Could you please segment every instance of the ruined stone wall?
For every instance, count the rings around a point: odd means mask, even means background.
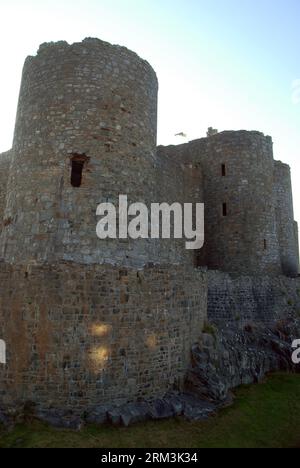
[[[296,276],[299,271],[299,258],[298,235],[297,225],[295,226],[294,218],[293,203],[292,189],[290,167],[286,164],[279,161],[275,161],[274,168],[274,180],[275,184],[274,189],[274,195],[276,202],[276,218],[278,235],[280,246],[280,254],[283,273],[289,276]]]
[[[205,217],[205,246],[201,254],[201,264],[206,265],[211,269],[220,269],[224,271],[246,274],[264,273],[269,274],[281,274],[281,266],[275,218],[275,205],[273,189],[273,152],[271,139],[258,132],[239,131],[241,132],[223,132],[207,138],[193,141],[187,144],[176,147],[159,148],[159,155],[166,154],[176,160],[201,164],[204,183]]]
[[[14,154],[8,188],[8,200],[5,217],[10,220],[6,227],[1,243],[2,256],[9,263],[69,260],[82,263],[116,263],[142,266],[150,260],[159,260],[159,248],[145,240],[129,242],[99,241],[95,232],[97,223],[96,208],[100,202],[117,202],[119,194],[128,194],[129,202],[150,202],[155,188],[156,133],[157,125],[157,78],[149,64],[125,48],[108,44],[97,39],[87,39],[82,42],[69,45],[65,42],[42,44],[36,56],[27,58],[23,72],[14,139]],[[71,185],[71,157],[79,158],[84,161],[82,185],[76,188]]]
[[[161,397],[169,389],[180,387],[189,363],[191,346],[198,341],[206,315],[207,301],[207,286],[205,274],[179,267],[149,268],[144,270],[120,269],[109,266],[82,266],[71,263],[39,266],[12,266],[0,263],[0,335],[7,343],[7,364],[0,367],[0,403],[8,404],[17,401],[33,401],[41,405],[76,409],[80,410],[94,404],[123,403],[141,398]]]
[[[208,320],[222,324],[233,323],[244,326],[245,322],[270,324],[282,319],[287,318],[292,314],[296,314],[300,317],[300,279],[294,279],[283,276],[274,277],[266,276],[232,276],[225,273],[214,271],[208,271]]]
[[[5,209],[6,201],[6,194],[7,182],[9,174],[10,163],[11,161],[12,153],[13,152],[10,151],[0,154],[0,235],[3,228],[4,213]]]

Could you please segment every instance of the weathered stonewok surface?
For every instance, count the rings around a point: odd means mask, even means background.
[[[231,390],[241,385],[260,382],[268,373],[279,371],[299,372],[300,366],[292,363],[292,342],[300,336],[300,319],[290,318],[280,321],[271,326],[267,327],[263,324],[246,324],[242,328],[232,323],[214,328],[212,334],[203,334],[202,345],[193,347],[192,354],[192,364],[186,379],[186,388],[199,397],[215,403],[225,402],[228,398]]]
[[[231,324],[210,327],[212,332],[203,334],[202,343],[192,348],[191,365],[187,373],[184,392],[175,391],[169,392],[161,399],[140,401],[119,406],[101,405],[91,407],[83,414],[52,408],[46,410],[28,402],[12,408],[0,410],[0,422],[9,428],[20,422],[27,422],[37,418],[55,427],[79,430],[86,424],[108,424],[129,426],[135,423],[151,420],[157,420],[181,416],[189,420],[203,420],[214,414],[220,409],[233,401],[231,390],[241,385],[260,382],[269,373],[277,371],[299,372],[300,366],[294,365],[292,361],[292,341],[300,336],[300,319],[291,317],[268,327],[263,324],[247,324],[242,327]]]
[[[0,419],[9,426],[17,421],[37,417],[59,427],[79,428],[88,422],[122,424],[181,415],[191,420],[206,417],[228,401],[231,389],[241,384],[259,381],[267,372],[285,369],[291,371],[292,340],[300,337],[297,315],[300,310],[300,291],[298,226],[294,219],[290,166],[274,159],[272,138],[256,131],[208,132],[207,137],[176,146],[157,146],[157,109],[158,81],[152,66],[128,49],[93,38],[72,44],[62,41],[41,45],[35,56],[28,56],[24,66],[12,149],[0,155],[0,338],[6,342],[6,365],[0,365]],[[118,208],[120,194],[127,194],[129,204],[142,201],[149,209],[152,203],[205,203],[205,244],[199,252],[187,249],[182,239],[99,239],[96,234],[97,206],[105,201]],[[73,181],[80,165],[79,180]],[[205,321],[216,325],[205,327]]]

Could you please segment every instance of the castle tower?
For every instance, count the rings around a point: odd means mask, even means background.
[[[153,189],[156,148],[157,112],[157,78],[151,66],[132,52],[120,46],[114,46],[96,39],[86,39],[81,43],[69,45],[65,42],[43,44],[35,57],[28,57],[24,66],[14,138],[12,166],[8,183],[5,216],[6,223],[1,242],[1,256],[9,263],[38,262],[49,262],[57,260],[68,260],[83,263],[114,262],[118,264],[133,264],[144,263],[151,258],[148,242],[123,241],[121,245],[115,241],[100,241],[96,235],[96,226],[99,219],[96,215],[96,208],[100,202],[117,202],[119,194],[127,194],[129,201],[150,202]]]
[[[258,132],[223,132],[207,138],[206,149],[201,144],[201,152],[198,157],[201,161],[204,171],[205,221],[205,246],[201,254],[201,263],[212,269],[219,269],[230,272],[248,274],[277,274],[281,273],[279,250],[276,228],[273,189],[273,158],[272,139]]]
[[[278,236],[280,247],[280,254],[282,269],[283,273],[288,276],[297,276],[299,269],[299,258],[298,235],[298,228],[297,224],[294,220],[293,202],[291,178],[290,167],[286,164],[279,161],[275,161],[274,168],[274,173],[276,208],[276,217]]]

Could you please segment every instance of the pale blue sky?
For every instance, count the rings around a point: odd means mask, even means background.
[[[292,166],[296,217],[300,222],[300,160],[299,156],[300,140],[300,92],[293,90],[293,84],[300,89],[300,64],[299,55],[300,33],[300,0],[294,0],[187,0],[0,0],[0,49],[2,65],[0,77],[0,152],[9,149],[11,144],[22,66],[26,55],[35,54],[40,43],[48,41],[65,40],[69,42],[79,41],[86,37],[98,37],[109,42],[127,46],[149,61],[156,71],[160,82],[159,101],[158,142],[162,144],[181,143],[182,139],[173,137],[178,132],[185,132],[189,140],[205,136],[207,126],[213,126],[220,130],[231,129],[259,130],[273,136],[275,157],[288,163]]]

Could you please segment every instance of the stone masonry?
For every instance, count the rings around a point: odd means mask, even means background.
[[[27,58],[24,67],[12,150],[0,155],[0,339],[5,340],[7,349],[6,364],[0,366],[0,405],[33,402],[43,408],[71,409],[80,412],[93,405],[120,405],[162,397],[169,391],[182,391],[190,364],[191,350],[203,343],[203,329],[207,321],[224,324],[253,322],[274,323],[298,311],[300,290],[299,271],[298,229],[294,218],[290,171],[288,166],[274,160],[272,139],[257,131],[219,132],[211,129],[207,137],[178,146],[156,147],[158,82],[155,73],[149,64],[127,49],[89,38],[71,45],[64,42],[41,44],[36,56]],[[100,202],[117,202],[120,194],[128,195],[128,202],[205,203],[205,243],[202,251],[187,251],[183,240],[137,239],[99,240],[96,235],[96,209]]]
[[[60,263],[55,265],[21,266],[1,265],[1,336],[5,336],[8,352],[6,369],[1,368],[0,398],[5,404],[22,399],[26,401],[35,400],[44,406],[50,405],[83,409],[91,404],[124,403],[137,399],[163,396],[172,387],[180,388],[189,363],[191,346],[198,341],[206,310],[206,275],[200,272],[184,271],[180,268],[149,268],[139,271],[97,265],[82,267],[73,263]]]

